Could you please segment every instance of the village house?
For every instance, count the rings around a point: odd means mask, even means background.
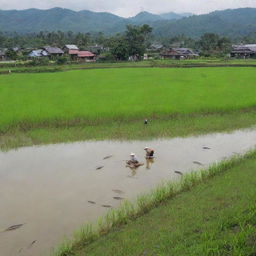
[[[75,45],[65,45],[64,50],[65,53],[73,60],[77,59],[78,54],[79,50],[79,48]]]
[[[193,59],[198,57],[200,56],[191,49],[187,48],[172,48],[168,50],[161,53],[161,57],[164,59],[178,59],[176,60],[185,59]]]
[[[34,58],[47,57],[50,55],[43,49],[38,49],[36,50],[32,50],[28,55],[28,57]]]
[[[42,48],[44,49],[42,50],[45,50],[50,57],[53,58],[60,57],[64,55],[64,51],[61,49],[57,47],[46,46]]]
[[[256,58],[256,44],[247,44],[243,45],[232,45],[232,50],[230,54],[231,57],[240,58]]]
[[[164,46],[160,43],[154,43],[152,44],[151,44],[149,48],[148,47],[147,51],[152,52],[159,52],[163,50],[164,48]]]
[[[89,51],[79,51],[77,55],[77,58],[82,61],[88,62],[92,62],[96,61],[96,55]]]
[[[150,45],[146,50],[146,52],[143,57],[144,60],[157,59],[160,57],[160,52],[163,51],[164,47],[162,44],[158,43],[154,43]]]
[[[70,50],[75,50],[79,51],[79,49],[77,45],[71,44],[67,44],[69,45],[65,45],[63,49],[65,53],[68,53],[68,55]]]

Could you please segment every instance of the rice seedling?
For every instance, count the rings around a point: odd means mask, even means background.
[[[0,77],[0,99],[2,111],[0,117],[0,129],[1,133],[16,129],[23,131],[39,128],[54,128],[69,127],[81,125],[89,126],[96,125],[106,125],[116,122],[123,122],[143,120],[145,116],[152,120],[159,118],[169,118],[173,119],[184,116],[191,117],[195,114],[225,113],[225,112],[254,107],[256,90],[254,84],[255,72],[254,68],[219,68],[205,69],[201,68],[195,69],[128,69],[73,71],[63,73],[39,74],[20,74]]]

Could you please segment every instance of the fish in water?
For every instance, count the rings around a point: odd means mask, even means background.
[[[112,191],[118,194],[123,194],[125,193],[121,190],[117,189],[113,189]]]
[[[11,231],[21,228],[24,224],[16,224],[18,225],[13,225],[4,230],[4,232]]]
[[[203,149],[210,150],[208,149],[212,149],[206,146],[204,146]]]
[[[179,171],[174,171],[176,174],[183,175],[183,173]]]
[[[92,204],[96,204],[96,202],[92,201],[88,201],[88,203]]]
[[[197,161],[193,161],[193,163],[198,165],[203,166],[203,164],[202,163]]]
[[[120,197],[112,197],[116,200],[124,200],[124,198]]]
[[[37,241],[38,240],[33,240],[35,241],[31,241],[33,242],[27,247],[28,249],[32,247]]]
[[[112,208],[112,206],[110,205],[102,205],[102,207],[108,208]]]
[[[99,170],[105,167],[103,166],[99,166],[95,168],[97,169],[95,170]]]
[[[113,155],[109,155],[105,157],[104,156],[103,160],[109,159],[109,158],[113,157]]]

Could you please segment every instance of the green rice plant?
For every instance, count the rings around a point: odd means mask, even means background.
[[[68,240],[66,239],[58,248],[53,251],[51,255],[54,256],[70,256],[74,255],[73,252],[73,246],[74,244],[72,240]]]
[[[126,200],[121,204],[123,205],[119,208],[115,210],[111,210],[107,215],[107,216],[110,215],[111,224],[114,226],[117,226],[127,224],[127,223],[132,216],[136,216],[136,211],[135,207],[132,203],[127,200]]]
[[[141,121],[146,117],[151,120],[164,119],[176,119],[180,117],[190,118],[194,115],[208,115],[212,113],[224,113],[255,108],[256,101],[255,99],[256,89],[254,85],[255,68],[227,68],[165,69],[158,68],[128,69],[121,69],[105,70],[101,69],[93,70],[81,70],[58,73],[30,74],[14,74],[10,76],[0,76],[0,106],[2,110],[0,117],[0,132],[4,134],[15,129],[22,131],[27,131],[38,128],[55,128],[79,126],[106,125],[116,122],[123,123]]]
[[[74,243],[84,245],[91,242],[92,241],[96,238],[96,234],[93,229],[93,225],[89,223],[82,227],[81,229],[74,233]]]
[[[256,158],[256,151],[251,151],[242,156],[235,156],[229,159],[213,165],[206,169],[202,169],[201,171],[189,173],[183,176],[180,181],[172,182],[168,181],[158,186],[148,194],[143,194],[137,197],[137,200],[133,203],[126,201],[117,209],[111,209],[106,216],[99,219],[94,230],[91,225],[87,225],[78,232],[73,241],[60,246],[60,249],[56,249],[54,256],[71,256],[73,248],[76,248],[82,245],[86,245],[92,242],[101,236],[109,233],[112,229],[126,224],[130,221],[149,212],[152,209],[158,206],[163,202],[173,197],[178,194],[189,190],[198,184],[224,172],[235,166],[241,164],[247,160]],[[252,223],[256,222],[256,212],[255,204],[249,208],[249,214],[244,218],[247,221],[238,223],[241,227],[241,229],[246,226],[245,230],[235,238],[236,240],[232,242],[236,246],[233,251],[239,253],[239,247],[252,232],[251,226],[255,228]],[[202,234],[205,241],[205,246],[204,251],[207,253],[204,255],[221,255],[218,246],[214,247],[211,241],[215,240],[218,233],[222,230],[228,229],[231,225],[236,224],[234,217],[231,221],[219,224],[217,229],[214,232]],[[208,249],[207,244],[210,243],[211,245]]]

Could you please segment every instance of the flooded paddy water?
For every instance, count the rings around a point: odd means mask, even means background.
[[[80,228],[85,222],[91,222],[104,215],[110,207],[117,207],[123,199],[134,199],[138,194],[149,191],[162,181],[180,179],[180,174],[206,167],[215,162],[239,153],[244,153],[256,146],[256,130],[242,130],[227,134],[214,134],[196,137],[154,140],[150,141],[116,142],[109,141],[85,142],[21,148],[7,152],[0,152],[0,256],[35,256],[48,255],[54,246],[63,241],[64,236],[70,237],[76,229]],[[129,159],[130,152],[135,152],[140,160],[146,164],[133,171],[126,167],[125,160]],[[146,163],[144,149],[145,145],[154,148],[156,152],[156,157],[153,163]]]

